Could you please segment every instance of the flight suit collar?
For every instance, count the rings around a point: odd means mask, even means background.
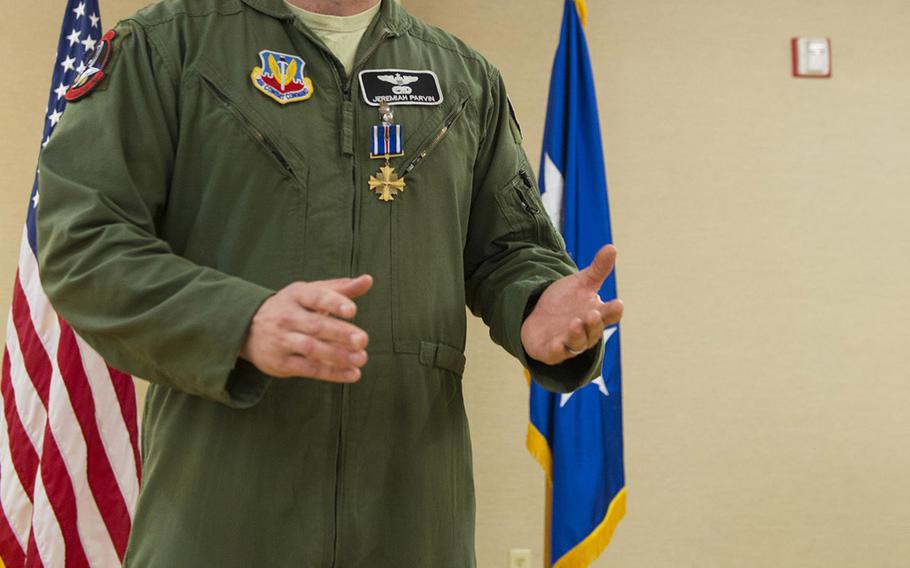
[[[382,0],[382,4],[380,10],[380,16],[383,20],[387,29],[395,36],[402,34],[410,27],[411,22],[406,12],[399,6],[398,2],[391,0]],[[295,17],[283,0],[242,0],[244,3],[257,10],[273,17],[285,20],[291,20]]]

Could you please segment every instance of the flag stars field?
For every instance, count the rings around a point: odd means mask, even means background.
[[[118,566],[122,564],[139,486],[140,464],[134,388],[131,377],[108,367],[53,310],[42,291],[37,266],[36,213],[40,198],[38,187],[40,173],[37,169],[28,203],[17,273],[0,378],[0,438],[8,441],[0,447],[0,567],[45,566]],[[65,94],[78,73],[86,69],[83,59],[96,47],[101,31],[97,0],[67,0],[48,95],[41,144],[43,150],[60,122],[67,104]]]
[[[58,99],[62,99],[65,95],[68,89],[68,86],[61,82],[58,87],[54,91],[55,95]]]

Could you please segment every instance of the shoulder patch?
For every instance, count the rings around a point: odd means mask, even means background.
[[[104,34],[99,42],[83,63],[84,68],[74,80],[65,95],[65,99],[70,102],[76,101],[88,95],[101,81],[105,75],[105,70],[111,58],[112,46],[112,41],[116,35],[115,30],[111,30]]]

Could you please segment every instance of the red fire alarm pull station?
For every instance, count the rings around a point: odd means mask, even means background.
[[[792,59],[792,72],[794,77],[807,78],[830,78],[832,73],[831,56],[831,42],[829,38],[795,37],[791,39]]]

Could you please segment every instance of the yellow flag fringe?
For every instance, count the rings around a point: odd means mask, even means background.
[[[575,5],[580,19],[583,27],[586,27],[587,11],[585,0],[575,0]]]

